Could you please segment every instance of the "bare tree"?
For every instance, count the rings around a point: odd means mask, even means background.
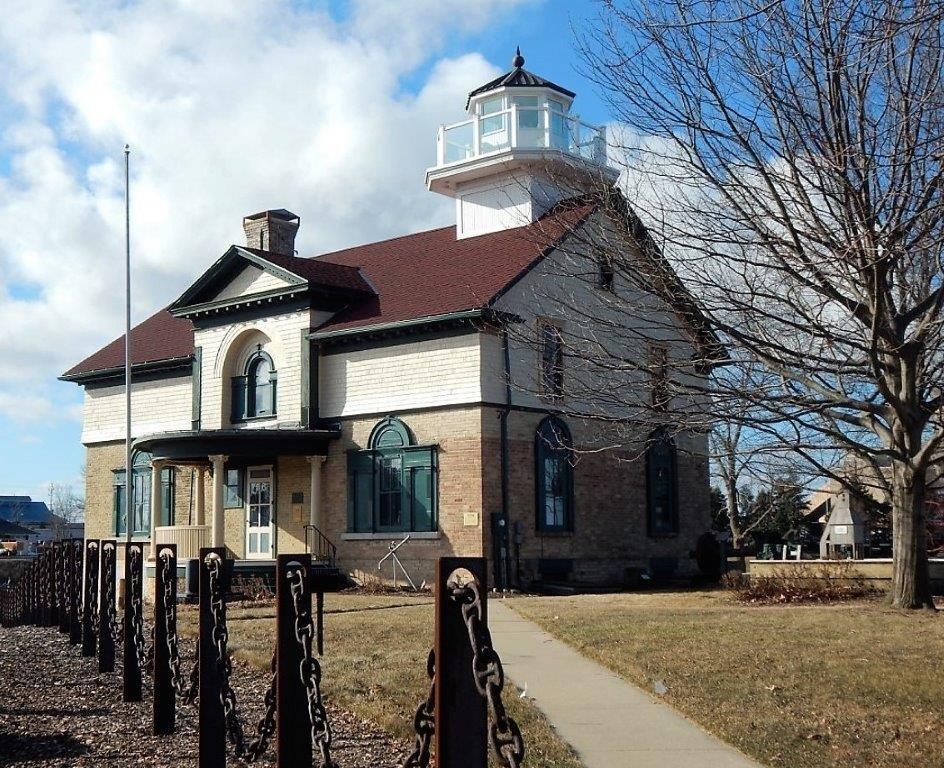
[[[944,6],[931,0],[905,4],[863,0],[676,0],[634,3],[604,2],[599,19],[580,40],[588,75],[598,83],[615,117],[627,127],[621,141],[632,202],[647,219],[646,226],[609,190],[600,194],[610,211],[605,224],[574,232],[585,241],[572,250],[585,259],[587,279],[594,280],[593,262],[665,300],[683,322],[676,325],[654,311],[639,294],[607,296],[605,313],[576,304],[570,310],[587,314],[568,340],[570,383],[583,391],[587,415],[601,414],[600,403],[627,405],[676,420],[687,413],[687,428],[707,430],[720,420],[748,426],[833,477],[837,456],[848,452],[864,462],[891,464],[891,473],[877,471],[891,500],[894,535],[893,605],[933,608],[928,572],[925,508],[928,474],[942,461],[944,393],[944,200]],[[628,360],[612,334],[659,338],[684,326],[719,343],[697,345],[694,358],[657,354]],[[639,377],[664,378],[662,403],[639,393]],[[726,374],[718,361],[748,376]],[[609,247],[629,240],[640,248]],[[602,371],[614,384],[600,385]]]
[[[74,491],[71,485],[63,483],[50,483],[48,489],[50,511],[63,521],[62,525],[57,526],[56,534],[57,538],[61,538],[65,525],[80,520],[84,515],[84,499]]]

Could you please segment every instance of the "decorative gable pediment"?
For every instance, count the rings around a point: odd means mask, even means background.
[[[248,265],[216,294],[216,300],[232,299],[291,287],[292,283],[282,277],[255,265]]]
[[[195,316],[207,311],[217,312],[238,307],[250,301],[267,300],[281,300],[294,295],[304,293],[308,287],[308,280],[295,272],[265,258],[255,251],[233,245],[193,283],[169,308],[172,313],[179,316]]]

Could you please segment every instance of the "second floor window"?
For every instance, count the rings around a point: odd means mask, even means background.
[[[563,397],[564,389],[564,365],[562,328],[548,321],[541,321],[538,327],[541,358],[541,395],[547,399],[556,400]]]
[[[664,410],[668,407],[670,400],[668,373],[668,350],[666,346],[652,343],[648,345],[648,355],[651,403],[652,407],[657,410]]]
[[[260,349],[253,354],[247,362],[243,375],[232,377],[232,421],[238,421],[256,418],[268,418],[276,415],[277,390],[277,375],[271,357]]]

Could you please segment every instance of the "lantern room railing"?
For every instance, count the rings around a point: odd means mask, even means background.
[[[511,108],[483,115],[477,115],[465,121],[439,127],[437,147],[437,168],[512,149],[539,149],[554,150],[601,165],[606,164],[606,137],[604,128],[587,124],[572,116],[548,107],[523,107],[513,103]]]

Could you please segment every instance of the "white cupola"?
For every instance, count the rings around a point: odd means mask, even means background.
[[[458,123],[439,126],[436,165],[426,171],[426,183],[429,190],[455,198],[458,239],[524,225],[536,220],[556,202],[594,184],[613,184],[619,173],[607,165],[605,129],[584,123],[570,111],[576,94],[524,69],[524,58],[517,49],[511,71],[470,92],[466,106],[469,118]]]

